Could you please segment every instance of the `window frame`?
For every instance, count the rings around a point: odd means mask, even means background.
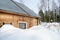
[[[20,29],[20,23],[26,23],[26,30],[27,28],[27,22],[21,21],[19,23],[18,21],[18,25]]]

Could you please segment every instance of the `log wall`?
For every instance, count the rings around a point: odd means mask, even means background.
[[[16,15],[7,13],[0,13],[0,28],[2,24],[3,26],[3,23],[9,24],[12,23],[12,25],[18,28],[19,28],[19,22],[27,22],[27,27],[25,28],[31,28],[29,27],[36,26],[38,24],[38,20],[35,18],[23,16]]]

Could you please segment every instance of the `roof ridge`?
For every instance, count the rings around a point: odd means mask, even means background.
[[[9,1],[11,1],[17,6],[22,9],[22,10],[26,12],[27,15],[28,13],[28,16],[32,16],[20,6],[17,4],[15,4],[17,3],[12,0]]]

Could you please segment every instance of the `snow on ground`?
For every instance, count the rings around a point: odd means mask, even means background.
[[[59,36],[60,37],[60,30],[58,30],[60,26],[59,23],[43,23],[41,25],[38,25],[38,26],[33,26],[32,28],[30,28],[30,30],[35,30],[35,31],[39,31],[40,33],[39,34],[40,36],[45,40],[46,39],[46,40],[49,40],[50,39],[50,40],[60,40]],[[40,35],[40,34],[42,34]],[[41,35],[42,35],[42,36]],[[48,38],[48,39],[47,38]]]
[[[19,28],[16,28],[13,26],[9,24],[6,24],[2,28],[0,28],[0,40],[60,40],[60,31],[56,31],[57,29],[56,27],[60,27],[60,25],[58,23],[43,23],[41,25],[38,25],[38,26],[33,26],[32,28],[28,29],[25,30],[25,29],[19,29]],[[52,27],[55,27],[55,28],[52,28]],[[57,26],[55,27],[55,26]],[[56,30],[55,30],[56,29]],[[54,30],[54,31],[53,31]]]
[[[2,26],[0,30],[1,30],[1,32],[7,31],[8,30],[15,29],[15,27],[9,24],[6,24]]]

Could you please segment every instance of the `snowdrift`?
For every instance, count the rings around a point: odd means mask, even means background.
[[[0,28],[1,32],[7,31],[12,29],[16,29],[13,25],[7,24],[4,25]]]
[[[48,23],[47,26],[49,28],[52,30],[58,32],[56,31],[60,31],[60,27],[59,23],[55,23],[57,22],[53,23]]]
[[[44,25],[44,24],[37,26],[32,27],[33,28],[27,29],[26,30],[25,29],[23,30],[23,29],[15,28],[15,27],[9,24],[7,24],[5,25],[1,28],[1,31],[0,31],[0,40],[60,40],[60,32],[55,32],[55,31],[53,31],[52,30],[46,27],[46,26],[50,26],[47,24],[47,25]],[[55,24],[54,24],[55,25]],[[45,27],[44,27],[45,26]]]

